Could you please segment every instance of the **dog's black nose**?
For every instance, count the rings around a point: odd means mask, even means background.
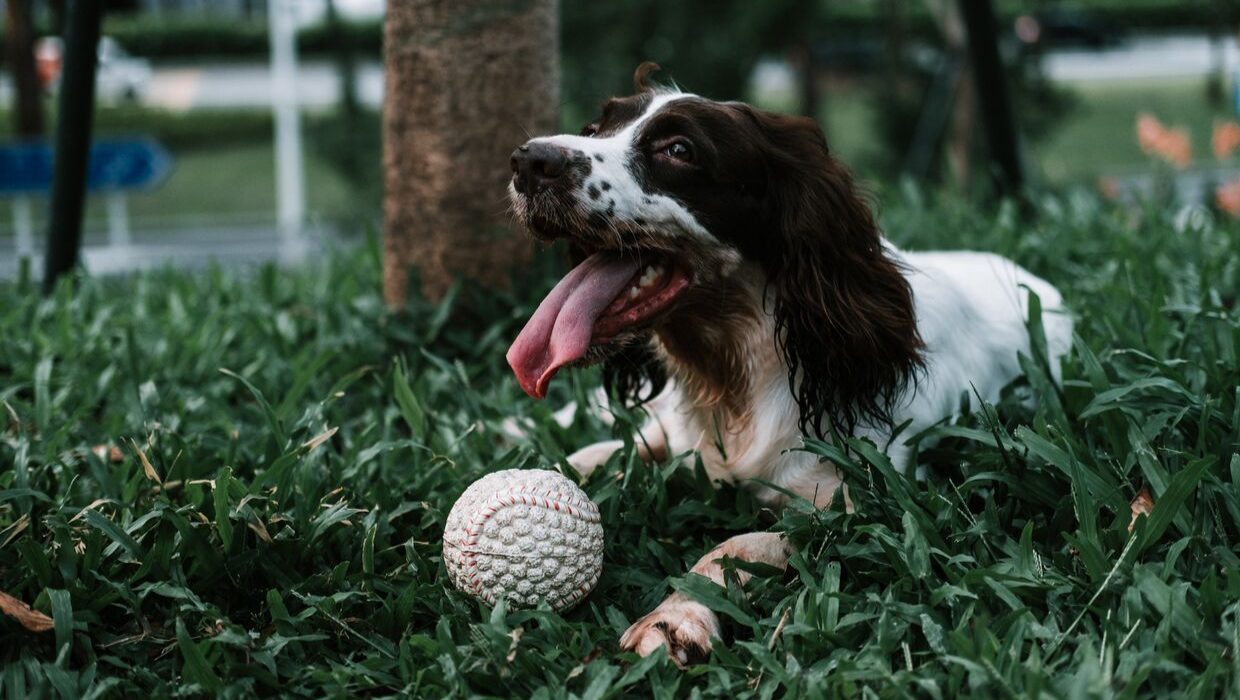
[[[568,157],[564,151],[547,143],[528,143],[515,149],[510,158],[510,165],[514,174],[514,185],[519,192],[531,196],[561,177],[565,171],[568,163]]]

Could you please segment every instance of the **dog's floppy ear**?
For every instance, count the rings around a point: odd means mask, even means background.
[[[789,368],[789,378],[800,410],[801,432],[821,437],[832,425],[846,436],[861,421],[890,425],[893,405],[924,363],[921,354],[924,347],[917,330],[911,289],[897,262],[888,254],[872,213],[845,168],[830,154],[822,132],[812,119],[786,116],[749,109],[765,139],[767,217],[778,233],[772,247],[762,256],[770,278],[769,296],[773,292],[776,340]]]

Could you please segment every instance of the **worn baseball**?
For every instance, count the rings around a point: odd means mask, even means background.
[[[588,594],[598,581],[602,566],[603,533],[597,506],[571,481],[557,472],[541,470],[503,470],[483,477],[468,487],[451,509],[445,528],[443,550],[445,564],[454,586],[492,606],[503,597],[512,607],[533,607],[542,599],[558,612],[572,607]]]

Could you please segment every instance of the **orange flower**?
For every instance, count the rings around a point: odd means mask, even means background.
[[[1186,131],[1180,128],[1172,129],[1167,128],[1153,116],[1147,113],[1143,113],[1138,116],[1136,128],[1139,145],[1145,153],[1161,158],[1179,169],[1185,168],[1191,160],[1191,144]]]
[[[1119,200],[1122,193],[1120,185],[1116,179],[1112,177],[1101,177],[1097,184],[1098,189],[1103,198],[1112,201]]]
[[[1240,124],[1233,122],[1215,122],[1212,140],[1213,151],[1217,159],[1224,160],[1240,145]]]
[[[1228,213],[1231,217],[1240,219],[1240,178],[1230,182],[1217,186],[1215,190],[1215,200],[1218,208]]]
[[[1187,167],[1191,160],[1191,143],[1186,131],[1177,128],[1168,131],[1163,146],[1162,157],[1178,168],[1182,169]]]
[[[1152,114],[1142,113],[1138,115],[1136,128],[1139,145],[1146,154],[1155,154],[1157,146],[1167,129]]]

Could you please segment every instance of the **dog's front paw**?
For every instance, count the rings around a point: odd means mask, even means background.
[[[647,656],[662,647],[675,663],[682,668],[706,659],[711,649],[710,638],[719,635],[719,624],[717,616],[706,607],[675,593],[653,611],[637,621],[621,637],[620,646],[623,651],[634,651],[641,656]]]

